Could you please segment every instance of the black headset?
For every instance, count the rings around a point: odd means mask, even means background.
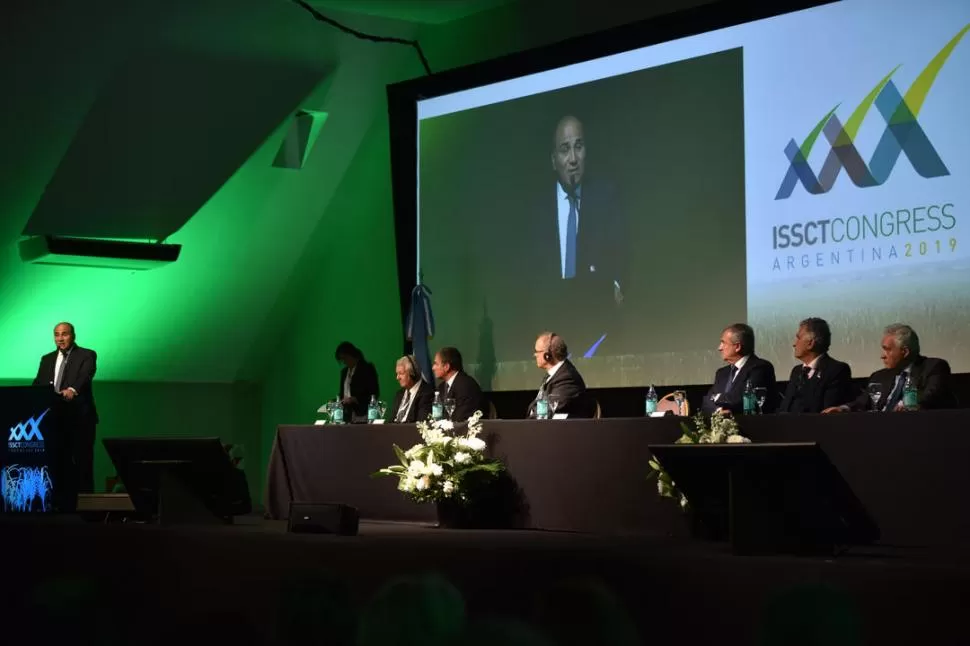
[[[551,352],[552,345],[554,341],[560,337],[554,332],[550,334],[548,342],[547,347],[543,354],[543,358],[546,363],[553,364],[555,363],[555,359]]]
[[[418,368],[415,360],[413,355],[405,355],[409,365],[409,375],[413,382],[417,382],[421,377],[420,372]]]

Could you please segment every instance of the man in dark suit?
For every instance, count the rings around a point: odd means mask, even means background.
[[[621,338],[625,293],[627,286],[624,249],[626,244],[625,221],[616,208],[613,190],[607,183],[586,177],[586,143],[583,125],[575,116],[564,116],[558,123],[554,133],[551,166],[557,180],[549,185],[534,232],[529,237],[528,244],[534,245],[545,239],[552,253],[530,254],[543,264],[530,272],[538,281],[538,289],[534,290],[532,303],[541,302],[535,309],[546,320],[553,320],[579,348],[580,356],[608,353],[634,352],[634,348],[624,348]]]
[[[93,454],[97,425],[99,421],[93,391],[93,379],[96,373],[97,356],[94,351],[77,346],[74,326],[68,322],[61,322],[54,327],[55,351],[45,355],[41,358],[37,374],[33,382],[35,386],[51,386],[64,402],[62,429],[70,438],[69,449],[71,455],[64,456],[76,473],[79,492],[88,493],[94,491],[93,472]]]
[[[396,378],[401,388],[395,395],[390,409],[392,421],[396,423],[413,423],[426,420],[431,416],[434,393],[434,388],[422,379],[415,358],[409,354],[397,360],[396,365]]]
[[[335,359],[345,365],[340,374],[340,381],[339,398],[345,409],[345,417],[349,418],[353,415],[360,417],[366,417],[369,404],[372,396],[380,397],[377,371],[373,364],[366,360],[361,350],[349,342],[343,341],[337,347],[335,353]]]
[[[725,328],[722,332],[718,349],[724,361],[729,363],[716,371],[714,383],[703,400],[702,411],[706,414],[720,412],[743,413],[743,396],[746,384],[750,382],[752,388],[764,387],[766,391],[763,410],[769,413],[774,411],[776,384],[774,368],[771,363],[754,355],[755,339],[753,329],[748,325],[738,323]]]
[[[451,397],[455,400],[455,408],[451,416],[452,420],[456,422],[464,422],[477,411],[481,411],[483,415],[488,416],[487,403],[479,385],[475,379],[463,371],[463,361],[460,353],[455,347],[443,347],[435,355],[431,370],[441,382],[437,388],[442,402]]]
[[[869,379],[869,383],[881,383],[881,400],[878,405],[881,411],[890,412],[903,410],[903,391],[906,378],[910,378],[917,391],[917,401],[919,409],[934,409],[956,407],[956,400],[950,385],[951,370],[948,362],[942,359],[920,356],[919,336],[909,325],[893,324],[884,329],[881,345],[881,358],[886,368],[874,372]],[[872,406],[868,392],[863,392],[856,399],[845,405],[827,408],[824,413],[871,410]]]
[[[809,318],[800,322],[793,344],[795,358],[802,362],[793,368],[779,411],[783,413],[819,413],[828,408],[845,404],[853,398],[851,387],[851,370],[848,364],[833,359],[827,353],[831,343],[831,331],[826,321],[819,318]]]
[[[527,417],[532,418],[536,417],[536,403],[543,394],[547,400],[556,402],[555,414],[564,413],[574,417],[589,417],[589,407],[586,397],[586,386],[579,372],[569,360],[567,345],[561,337],[551,332],[544,332],[537,337],[534,348],[537,367],[546,372],[536,397],[529,405]],[[550,404],[550,415],[553,412]]]

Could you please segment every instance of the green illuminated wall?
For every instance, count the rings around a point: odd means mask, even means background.
[[[0,131],[5,171],[0,177],[0,337],[5,340],[0,380],[18,384],[33,377],[40,355],[53,349],[51,330],[63,318],[77,324],[79,344],[98,350],[97,396],[102,418],[98,436],[187,434],[214,435],[246,444],[253,494],[260,495],[263,437],[270,437],[276,421],[263,423],[261,393],[265,375],[278,393],[270,420],[311,421],[319,399],[334,394],[336,370],[331,351],[341,337],[353,338],[385,365],[401,347],[400,317],[398,312],[386,150],[360,156],[362,143],[386,139],[386,131],[374,133],[373,123],[385,124],[384,86],[396,79],[400,49],[356,41],[317,23],[292,4],[241,0],[228,11],[222,1],[77,3],[67,0],[24,9],[13,37],[3,41],[0,83],[6,89]],[[277,169],[271,165],[288,123],[253,124],[253,129],[271,133],[168,242],[183,244],[182,257],[173,265],[145,272],[25,265],[16,254],[20,233],[94,103],[116,69],[132,56],[147,55],[216,56],[265,68],[266,61],[319,75],[302,99],[278,106],[282,115],[303,107],[331,114],[302,170]],[[378,219],[386,225],[377,245],[387,259],[360,272],[354,286],[369,289],[381,278],[373,298],[387,302],[367,334],[351,334],[366,327],[337,325],[337,313],[315,310],[316,322],[303,317],[307,304],[319,305],[324,284],[338,286],[346,255],[329,253],[330,245],[349,248],[364,244]],[[384,201],[358,207],[343,185],[351,163],[370,172],[383,191],[366,191]],[[200,142],[167,162],[203,166],[219,154]],[[355,20],[358,27],[407,37],[409,26],[369,18]],[[218,118],[238,97],[228,96],[199,107],[200,118]],[[113,471],[100,447],[96,459],[96,482]],[[300,353],[325,360],[315,369],[301,367]],[[344,302],[366,312],[369,300],[345,298]],[[144,172],[165,172],[157,158]],[[88,161],[94,169],[105,162],[94,155]],[[307,255],[311,241],[321,249]]]
[[[17,2],[0,40],[0,143],[0,340],[0,385],[32,379],[40,355],[52,349],[51,327],[64,318],[77,324],[79,343],[99,351],[98,398],[102,417],[99,437],[173,434],[214,435],[247,445],[247,471],[255,500],[260,500],[265,463],[277,423],[310,423],[317,405],[336,393],[338,373],[332,350],[340,340],[353,340],[378,366],[385,400],[393,394],[393,360],[401,353],[402,335],[396,277],[384,85],[423,73],[415,55],[405,47],[357,41],[316,22],[287,0],[162,0]],[[181,260],[171,266],[144,272],[22,265],[16,252],[20,234],[88,115],[120,66],[137,56],[166,56],[166,52],[222,58],[265,69],[267,62],[317,76],[300,101],[280,92],[280,114],[303,108],[328,112],[328,120],[301,171],[271,166],[287,123],[255,123],[239,137],[270,133],[168,242],[184,244]],[[449,24],[424,25],[420,36],[433,68],[439,70],[554,41],[638,16],[596,18],[595,12],[544,11],[527,2],[514,2]],[[413,37],[428,11],[426,6],[412,23],[327,11],[358,29],[397,37]],[[177,157],[132,168],[161,173],[169,163],[205,166],[217,152],[200,140]],[[200,104],[200,119],[231,111],[239,97],[227,95]],[[114,470],[100,448],[95,459],[97,483]],[[95,169],[104,162],[95,151],[86,161]],[[147,109],[138,96],[128,98],[134,109]]]

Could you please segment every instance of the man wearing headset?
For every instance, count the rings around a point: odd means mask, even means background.
[[[422,379],[414,357],[410,355],[405,355],[396,361],[396,378],[401,388],[395,395],[391,408],[392,420],[396,423],[413,423],[426,420],[431,416],[434,393],[434,387]]]
[[[557,401],[556,413],[566,413],[573,417],[587,417],[589,412],[586,397],[586,386],[582,377],[568,358],[568,349],[563,339],[553,332],[544,332],[537,337],[534,348],[535,360],[538,367],[546,372],[535,399],[529,404],[528,417],[534,418],[536,414],[536,402],[543,393],[547,399],[553,399]]]

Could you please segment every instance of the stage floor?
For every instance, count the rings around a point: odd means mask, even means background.
[[[286,534],[286,523],[253,517],[234,525],[193,528],[83,522],[76,518],[2,519],[0,529],[4,544],[16,547],[4,561],[0,590],[7,615],[33,619],[14,625],[24,633],[73,621],[115,640],[135,635],[138,643],[180,639],[187,626],[199,628],[214,622],[250,643],[271,643],[292,620],[293,598],[318,595],[323,606],[345,608],[341,616],[373,617],[375,598],[391,581],[432,574],[458,597],[470,618],[505,617],[548,628],[552,622],[563,627],[579,619],[561,590],[578,599],[594,598],[610,607],[589,620],[629,626],[649,643],[716,641],[721,644],[754,644],[766,634],[782,639],[785,629],[836,631],[842,636],[858,634],[860,641],[840,641],[830,635],[829,643],[955,643],[965,641],[964,610],[970,598],[970,562],[962,555],[903,548],[856,549],[836,558],[731,556],[727,545],[648,535],[609,536],[559,532],[498,530],[443,530],[426,524],[364,521],[357,537]],[[72,619],[57,619],[57,599],[63,596]],[[354,643],[350,636],[331,643]]]

